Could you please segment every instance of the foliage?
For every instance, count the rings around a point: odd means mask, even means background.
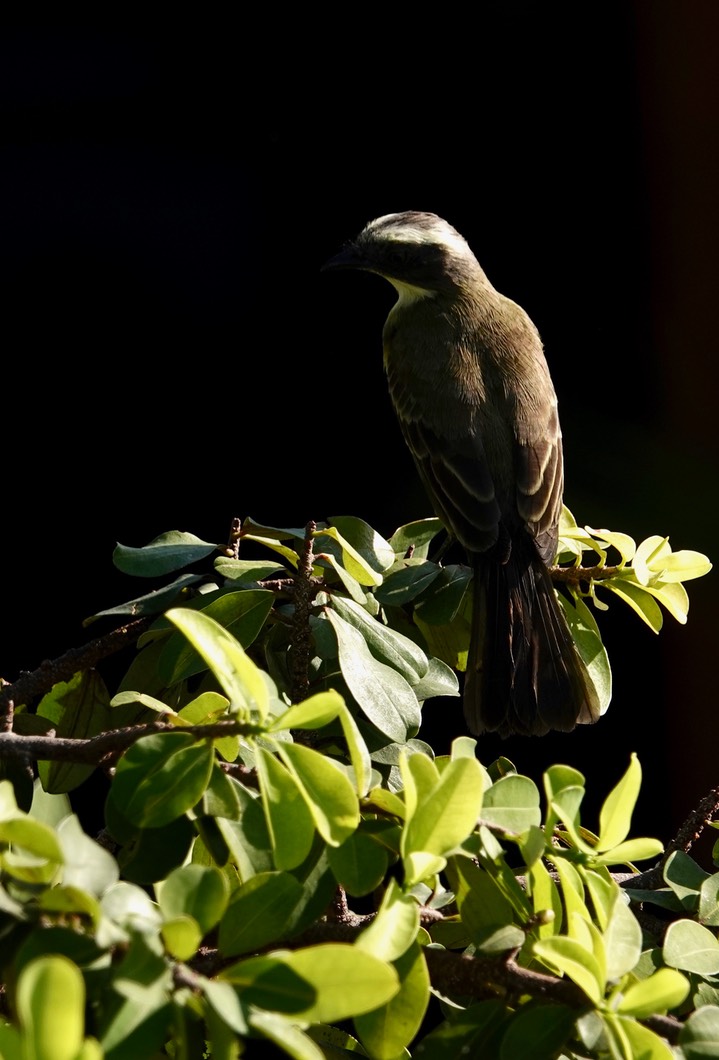
[[[438,757],[419,736],[423,702],[434,695],[455,696],[468,639],[470,571],[430,561],[429,546],[441,527],[435,519],[408,525],[386,541],[359,519],[342,517],[322,526],[280,530],[245,521],[226,548],[174,531],[139,549],[118,546],[114,561],[126,573],[143,577],[176,576],[171,583],[102,614],[142,618],[136,654],[112,697],[92,664],[76,666],[35,704],[20,680],[5,693],[7,731],[0,735],[0,952],[9,1005],[0,1030],[0,1054],[7,1060],[86,1060],[161,1055],[224,1058],[267,1055],[267,1047],[299,1060],[355,1055],[388,1060],[402,1057],[603,1058],[719,1057],[719,873],[706,872],[679,848],[664,856],[659,841],[629,834],[642,776],[637,756],[604,800],[595,833],[580,820],[586,779],[569,765],[551,766],[539,787],[505,759],[482,765],[469,738],[455,739],[449,755]],[[687,617],[683,581],[707,572],[709,562],[695,553],[672,553],[665,539],[652,538],[637,547],[626,535],[578,528],[567,513],[556,576],[569,589],[565,607],[606,709],[611,691],[609,664],[587,601],[604,589],[624,599],[658,630],[656,600],[681,621]],[[73,813],[68,795],[98,766],[108,773],[104,832],[92,840]],[[272,558],[240,558],[239,541],[264,547]],[[27,755],[40,763],[34,787],[28,782]],[[376,911],[362,914],[350,910],[371,898]],[[588,549],[600,560],[592,569],[580,566]],[[425,1017],[431,1000],[439,1014],[430,1030]],[[211,576],[195,567],[215,555]],[[610,547],[620,554],[616,567],[606,563]],[[634,862],[656,863],[639,876]]]

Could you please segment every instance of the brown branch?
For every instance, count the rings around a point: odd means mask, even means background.
[[[608,580],[620,573],[624,568],[617,566],[598,565],[591,567],[555,565],[549,568],[550,575],[553,581],[565,584],[574,585],[595,581]]]
[[[197,740],[206,739],[215,739],[232,735],[252,735],[261,731],[257,726],[230,720],[219,721],[208,725],[178,726],[159,721],[107,731],[87,739],[66,738],[57,736],[19,735],[15,733],[0,733],[0,759],[23,758],[31,757],[36,760],[59,760],[84,764],[98,764],[110,755],[118,755],[144,736],[170,732],[186,734]]]
[[[294,600],[294,610],[289,658],[292,685],[291,698],[293,703],[299,703],[307,697],[309,689],[309,664],[311,645],[311,638],[309,626],[313,556],[313,536],[316,530],[316,523],[310,520],[306,527],[303,550],[295,579]]]
[[[10,701],[20,706],[46,694],[58,682],[70,680],[77,671],[93,668],[101,660],[125,648],[140,636],[158,616],[154,615],[138,619],[114,630],[79,647],[71,649],[54,660],[45,660],[33,671],[24,673],[13,683],[6,683],[0,690],[0,714],[6,715]]]
[[[622,887],[629,890],[633,888],[648,889],[656,889],[664,885],[663,871],[669,857],[678,850],[688,853],[694,844],[699,839],[707,825],[719,815],[719,787],[715,787],[706,794],[689,814],[678,830],[676,834],[667,844],[660,860],[651,868],[641,873],[628,875],[626,879],[620,881]]]

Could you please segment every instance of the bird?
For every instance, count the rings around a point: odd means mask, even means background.
[[[436,515],[464,550],[473,569],[473,614],[463,694],[464,719],[470,732],[533,736],[595,722],[601,713],[597,691],[578,652],[556,594],[549,570],[556,557],[564,481],[562,440],[557,399],[538,330],[523,308],[495,290],[464,237],[444,219],[432,212],[408,211],[386,214],[371,221],[324,266],[324,270],[355,269],[377,274],[392,284],[398,295],[383,328],[384,365],[391,399],[403,435]]]

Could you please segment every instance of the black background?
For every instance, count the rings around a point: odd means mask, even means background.
[[[719,163],[718,9],[713,2],[637,2],[476,4],[468,15],[397,7],[380,12],[250,11],[244,23],[220,14],[152,23],[141,20],[6,24],[0,36],[0,132],[3,462],[0,554],[3,595],[0,673],[8,679],[88,637],[81,619],[138,591],[110,565],[115,541],[138,545],[171,528],[222,541],[235,514],[295,527],[334,514],[356,514],[388,536],[399,523],[430,513],[392,414],[382,373],[380,332],[394,292],[375,276],[320,274],[320,265],[373,216],[404,209],[433,210],[465,234],[495,286],[526,307],[541,331],[560,400],[566,452],[566,500],[580,522],[645,535],[670,534],[673,546],[699,549],[717,560],[716,301]],[[717,784],[714,574],[688,586],[693,604],[686,629],[668,618],[658,638],[618,602],[598,617],[615,671],[615,700],[599,726],[537,741],[484,739],[479,752],[486,763],[504,752],[535,778],[550,761],[565,761],[585,771],[599,796],[620,776],[635,749],[646,771],[638,823],[664,839],[704,791]],[[440,752],[464,729],[458,700],[427,707],[427,735]]]

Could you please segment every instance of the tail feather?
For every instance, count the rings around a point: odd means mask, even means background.
[[[578,652],[556,596],[549,573],[530,538],[514,542],[507,562],[501,563],[489,556],[476,556],[474,608],[471,641],[464,693],[465,718],[471,732],[497,731],[502,737],[511,734],[542,735],[551,730],[570,731],[578,723],[595,722],[599,716],[598,696]]]

